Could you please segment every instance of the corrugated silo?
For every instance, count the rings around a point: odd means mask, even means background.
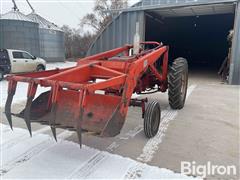
[[[65,60],[65,56],[64,39],[64,32],[54,24],[50,22],[44,18],[37,14],[34,11],[30,14],[26,16],[29,18],[33,21],[39,24],[39,30],[40,50],[40,57],[41,57],[48,61],[63,61]]]
[[[39,39],[39,27],[38,23],[34,22],[29,18],[23,14],[16,8],[14,8],[14,9],[2,15],[1,14],[0,23],[0,48],[16,49],[23,50],[27,51],[36,56],[40,56]]]

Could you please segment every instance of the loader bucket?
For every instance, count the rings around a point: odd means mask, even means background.
[[[79,67],[75,67],[64,71],[58,72],[46,78],[42,78],[40,73],[38,78],[31,78],[32,75],[18,76],[9,78],[8,99],[5,108],[5,112],[10,125],[12,127],[11,107],[11,103],[16,90],[17,82],[19,81],[28,83],[27,103],[26,104],[25,109],[16,115],[24,119],[31,136],[32,136],[31,127],[31,122],[39,122],[43,124],[49,124],[56,140],[56,128],[70,129],[77,131],[81,145],[81,130],[93,132],[102,136],[111,137],[119,134],[125,120],[125,113],[122,93],[118,94],[105,93],[108,91],[115,91],[116,89],[124,86],[126,75],[122,73],[96,65],[91,64]],[[38,86],[50,87],[50,91],[44,92],[35,98],[36,93]],[[85,73],[81,77],[74,74]],[[96,82],[96,79],[101,79],[101,82]]]
[[[40,122],[44,124],[50,122],[52,126],[62,128],[77,129],[77,122],[81,124],[81,129],[89,131],[94,132],[102,136],[106,136],[110,137],[119,134],[120,131],[124,122],[125,117],[119,111],[120,107],[121,97],[117,97],[99,94],[86,95],[85,99],[86,103],[83,108],[81,113],[81,108],[79,108],[79,92],[68,90],[60,90],[59,93],[59,98],[57,104],[50,104],[49,107],[45,105],[49,103],[51,97],[51,93],[50,91],[43,93],[36,98],[32,103],[30,110],[30,118],[32,122]],[[16,116],[24,118],[24,116],[26,109],[25,109]],[[51,111],[51,107],[53,108],[54,105],[54,111]]]

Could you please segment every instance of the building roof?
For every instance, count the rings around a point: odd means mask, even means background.
[[[148,10],[165,9],[175,8],[200,6],[205,5],[209,6],[231,4],[238,2],[240,0],[190,0],[167,0],[153,0],[155,1],[149,0],[141,0],[141,1],[132,6],[132,7],[124,9],[112,10],[113,11],[122,11],[120,12],[127,11],[140,11],[144,10],[144,11]],[[214,7],[213,8],[214,10]]]
[[[58,31],[62,31],[57,25],[47,20],[34,12],[30,13],[32,14],[27,15],[28,18],[32,20],[32,21],[37,23],[39,24],[39,28],[44,29],[49,29]]]
[[[22,13],[18,10],[12,10],[4,14],[2,14],[0,19],[15,20],[24,21],[33,22],[35,21],[33,21],[28,17]]]

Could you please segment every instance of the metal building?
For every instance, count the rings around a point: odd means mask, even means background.
[[[144,41],[153,40],[160,41],[170,46],[170,59],[175,58],[177,56],[182,56],[187,57],[190,65],[198,62],[198,66],[209,66],[218,67],[227,55],[229,50],[229,46],[226,40],[229,30],[234,29],[234,35],[232,45],[230,72],[229,80],[230,84],[240,84],[240,2],[237,0],[143,0],[130,8],[119,10],[117,10],[122,12],[101,32],[99,34],[89,49],[88,54],[93,54],[111,49],[129,43],[133,43],[133,38],[136,31],[136,22],[138,22],[140,27],[139,31],[141,40]]]
[[[0,48],[18,49],[27,51],[36,56],[40,56],[39,41],[39,31],[38,24],[34,22],[23,14],[16,8],[12,10],[2,15],[1,14],[0,23]]]
[[[50,22],[34,12],[26,16],[29,18],[33,21],[39,24],[39,35],[40,53],[40,57],[48,61],[54,62],[52,61],[63,61],[65,60],[65,56],[64,37],[64,32],[54,24]]]

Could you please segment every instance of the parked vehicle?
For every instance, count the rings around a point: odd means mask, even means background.
[[[0,49],[0,81],[2,80],[5,74],[14,73],[34,72],[35,71],[44,71],[46,68],[46,61],[38,57],[36,57],[25,51],[20,50],[6,49]]]

